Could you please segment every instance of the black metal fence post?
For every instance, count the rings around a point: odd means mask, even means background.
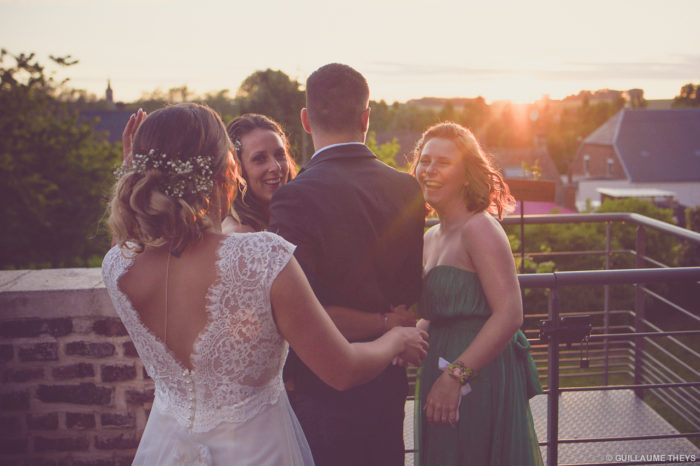
[[[548,345],[548,371],[547,420],[547,462],[548,466],[556,466],[558,462],[558,434],[559,412],[559,344],[560,338],[557,330],[560,326],[559,311],[559,299],[558,288],[555,286],[550,289],[549,312],[549,317],[553,330],[550,335]]]
[[[634,323],[635,333],[640,333],[644,331],[645,308],[645,299],[643,287],[644,283],[635,283],[635,314]],[[644,337],[634,337],[635,354],[634,363],[634,384],[639,385],[643,383],[643,367]],[[636,269],[644,268],[646,251],[647,237],[644,227],[641,225],[637,227],[636,236]],[[642,399],[644,395],[644,389],[635,389],[635,394],[638,398]]]
[[[606,284],[604,287],[604,305],[603,328],[605,334],[609,334],[610,318],[610,286]],[[605,222],[606,228],[606,237],[605,260],[605,270],[610,270],[611,246],[611,221]],[[603,342],[603,350],[604,356],[603,367],[603,385],[608,386],[609,366],[609,342],[607,338]]]

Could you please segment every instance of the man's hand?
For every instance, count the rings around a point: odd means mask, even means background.
[[[408,310],[407,306],[402,304],[403,305],[391,306],[391,312],[386,313],[387,321],[387,330],[398,326],[409,327],[413,327],[416,325],[417,317],[412,311]]]
[[[409,327],[416,327],[417,317],[414,312],[410,311],[405,304],[400,304],[402,305],[391,306],[391,311],[385,314],[387,318],[387,330],[398,326]],[[409,365],[420,365],[426,354],[419,354],[417,353],[409,354],[405,352],[395,358],[392,364],[406,367]]]

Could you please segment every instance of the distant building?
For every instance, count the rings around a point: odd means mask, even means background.
[[[105,92],[105,98],[108,103],[113,104],[114,104],[113,93],[110,80],[108,80],[108,85]]]
[[[661,110],[639,109],[622,109],[583,141],[570,168],[570,175],[577,188],[576,203],[579,209],[584,208],[587,202],[594,206],[600,204],[602,196],[613,197],[637,197],[653,199],[658,205],[674,208],[700,205],[700,109],[679,109]]]
[[[516,149],[498,149],[487,151],[493,154],[497,165],[502,170],[506,180],[533,180],[548,181],[555,184],[554,194],[547,200],[526,200],[523,205],[524,214],[548,214],[553,212],[562,213],[575,213],[573,199],[567,202],[566,195],[559,172],[546,147],[546,137],[540,134],[535,137],[535,147]],[[513,214],[520,214],[521,203],[519,201]],[[533,173],[533,169],[538,169],[538,174]]]

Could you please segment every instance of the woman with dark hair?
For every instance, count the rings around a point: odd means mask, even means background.
[[[141,111],[127,124],[136,127],[126,161],[119,171],[110,205],[109,223],[116,244],[103,259],[102,274],[106,289],[139,354],[145,370],[155,383],[155,399],[133,465],[313,465],[310,450],[284,390],[281,374],[289,345],[320,378],[340,391],[375,378],[400,353],[420,359],[426,353],[425,333],[415,328],[396,327],[372,342],[350,344],[339,332],[317,300],[293,254],[294,245],[268,232],[222,235],[220,225],[236,195],[236,167],[226,129],[216,113],[203,105],[181,104],[159,109],[146,117]]]
[[[289,142],[279,123],[264,115],[249,113],[240,116],[231,121],[227,127],[227,132],[233,144],[234,158],[241,171],[235,182],[236,195],[229,213],[222,223],[222,230],[224,234],[264,231],[267,227],[269,220],[269,205],[273,194],[281,186],[292,180],[297,172],[295,164],[289,153]],[[128,121],[122,136],[124,160],[128,159],[136,130],[147,114],[140,109]]]
[[[241,176],[237,183],[238,194],[233,203],[230,214],[223,222],[222,229],[224,233],[261,231],[266,229],[269,221],[269,205],[273,194],[282,185],[290,181],[296,175],[296,168],[293,160],[289,154],[289,143],[279,123],[263,115],[255,114],[245,114],[231,121],[226,129],[235,149],[234,154],[241,169]]]
[[[519,329],[523,320],[522,300],[514,262],[507,236],[498,221],[513,202],[507,185],[469,130],[455,123],[440,123],[428,129],[419,140],[414,150],[413,172],[421,187],[426,201],[439,217],[440,223],[426,232],[423,252],[424,272],[423,292],[418,308],[423,319],[417,325],[429,331],[430,350],[421,368],[416,399],[416,438],[421,466],[479,465],[484,466],[543,464],[534,430],[528,399],[541,391],[537,371],[529,351],[528,341]]]

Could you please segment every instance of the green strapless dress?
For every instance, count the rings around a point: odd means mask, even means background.
[[[439,357],[452,362],[467,348],[490,315],[491,311],[476,273],[450,266],[435,266],[424,278],[423,291],[419,306],[421,316],[431,321],[429,332],[430,349],[419,373],[416,391],[415,414],[415,442],[418,452],[417,457],[419,466],[507,466],[514,465],[523,466],[544,464],[538,445],[528,401],[531,397],[542,392],[535,364],[530,354],[528,341],[520,329],[503,352],[481,370],[479,376],[470,382],[471,392],[462,398],[457,427],[430,424],[424,419],[422,407],[434,382],[442,372],[438,367]]]

